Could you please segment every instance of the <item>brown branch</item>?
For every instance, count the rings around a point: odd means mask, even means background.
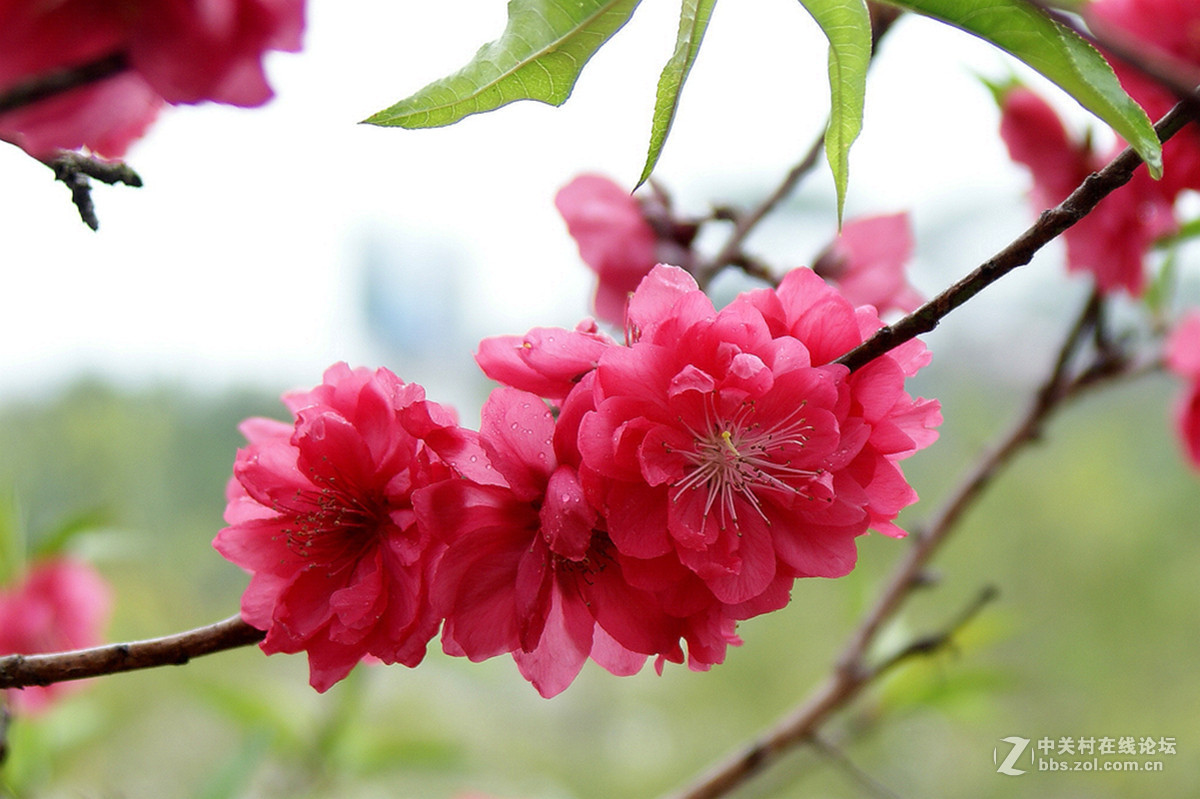
[[[747,270],[748,274],[770,280],[772,276],[756,260],[742,253],[742,245],[761,220],[791,194],[799,183],[816,165],[824,145],[825,135],[823,130],[816,138],[800,161],[788,173],[776,189],[748,213],[740,215],[730,211],[728,215],[735,223],[734,229],[720,250],[710,259],[698,265],[693,271],[693,276],[703,289],[725,266],[755,267]],[[876,3],[869,3],[872,28],[872,56],[883,38],[902,12],[897,8]]]
[[[891,620],[914,589],[926,583],[926,566],[975,500],[1022,448],[1038,439],[1048,418],[1063,404],[1104,381],[1127,375],[1143,374],[1144,370],[1109,352],[1098,352],[1096,361],[1072,378],[1066,373],[1073,356],[1085,342],[1100,313],[1101,305],[1094,294],[1065,338],[1050,375],[1035,392],[1025,413],[1008,433],[967,474],[922,532],[915,533],[913,544],[894,569],[879,598],[854,631],[826,680],[797,708],[750,746],[721,763],[674,799],[716,799],[733,790],[795,746],[811,741],[828,718],[851,703],[873,680],[905,658],[930,649],[938,639],[919,639],[897,655],[872,668],[867,661],[867,654],[884,624]],[[991,597],[987,590],[960,618],[959,624],[966,624]]]
[[[735,227],[729,238],[715,256],[695,269],[694,276],[698,284],[704,288],[724,267],[738,263],[742,256],[741,249],[746,239],[766,215],[770,212],[790,194],[804,177],[815,167],[823,146],[825,135],[823,131],[812,144],[802,160],[789,171],[780,185],[764,200],[748,213],[736,217]]]
[[[1132,148],[1126,148],[1099,172],[1091,174],[1082,184],[1056,207],[1043,212],[1035,223],[1011,243],[983,264],[894,325],[882,327],[869,339],[835,361],[855,370],[902,343],[936,328],[941,319],[1009,272],[1030,262],[1037,251],[1090,213],[1100,201],[1128,182],[1142,161]],[[1154,126],[1160,140],[1164,143],[1193,119],[1182,103],[1176,106]]]
[[[31,655],[11,655],[0,658],[0,689],[47,685],[53,683],[168,665],[184,665],[193,658],[256,643],[262,640],[266,633],[248,625],[238,615],[209,626],[151,640],[102,646],[69,652]]]
[[[115,76],[130,68],[126,54],[117,52],[87,63],[45,74],[17,84],[0,93],[0,115],[56,95]]]
[[[973,621],[986,606],[998,598],[999,590],[996,586],[988,584],[983,588],[969,606],[964,609],[955,620],[940,631],[916,638],[872,669],[870,679],[875,679],[904,662],[916,656],[928,656],[948,647],[952,644],[955,637]]]
[[[79,211],[81,219],[94,231],[98,229],[99,223],[91,197],[90,177],[110,185],[120,183],[134,187],[141,187],[143,183],[139,175],[131,168],[122,162],[112,162],[90,157],[74,151],[63,151],[57,156],[45,162],[53,170],[56,180],[63,182],[71,190],[73,202]]]
[[[878,799],[899,799],[898,795],[887,786],[869,774],[850,759],[843,750],[820,736],[813,736],[810,740],[813,749],[848,776],[853,782],[867,794]]]

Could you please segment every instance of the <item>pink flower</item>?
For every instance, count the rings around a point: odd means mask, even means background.
[[[1084,6],[1083,13],[1090,26],[1102,30],[1106,25],[1137,39],[1141,48],[1169,56],[1196,67],[1200,67],[1200,7],[1192,0],[1094,0]],[[1181,131],[1163,147],[1164,172],[1161,190],[1174,199],[1183,189],[1200,189],[1200,133],[1190,126]],[[1143,73],[1115,57],[1109,59],[1125,90],[1145,109],[1152,119],[1157,120],[1175,105],[1177,100],[1172,94]]]
[[[1149,176],[1144,169],[1138,169],[1131,181],[1102,200],[1093,211],[1064,233],[1069,271],[1091,271],[1100,290],[1107,293],[1122,289],[1137,297],[1145,290],[1144,257],[1154,240],[1176,228],[1171,198]],[[1036,94],[1022,87],[1008,89],[1003,98],[1001,133],[1012,158],[1030,169],[1034,180],[1033,201],[1041,208],[1050,208],[1058,204],[1092,172],[1102,167],[1108,160],[1093,153],[1086,143],[1071,140],[1054,110]]]
[[[1188,382],[1186,391],[1175,403],[1175,415],[1177,428],[1183,449],[1194,466],[1200,469],[1200,312],[1192,311],[1179,323],[1166,342],[1166,360],[1169,368]]]
[[[836,285],[844,296],[854,305],[873,305],[881,315],[894,309],[910,313],[924,302],[922,296],[906,282],[905,267],[915,247],[907,213],[894,214],[860,218],[846,222],[836,240],[812,267],[817,274]]]
[[[623,323],[628,296],[658,261],[658,238],[654,229],[644,217],[640,204],[625,190],[609,179],[596,175],[580,175],[560,190],[555,197],[555,205],[567,224],[569,233],[576,240],[582,260],[600,277],[594,303],[595,314],[602,320],[619,325]]]
[[[267,50],[299,51],[304,24],[304,0],[224,0],[199,3],[174,0],[153,0],[144,4],[130,31],[130,59],[134,67],[166,101],[173,103],[195,103],[207,100],[239,106],[259,106],[273,96],[263,70],[262,59]]]
[[[444,651],[476,661],[511,652],[522,674],[547,698],[568,687],[589,657],[617,675],[637,672],[649,654],[674,647],[680,624],[663,612],[652,595],[628,584],[596,512],[585,499],[575,467],[559,461],[555,451],[556,423],[547,406],[536,396],[509,387],[494,390],[483,408],[481,432],[455,430],[458,440],[439,450],[465,478],[439,482],[417,493],[415,503],[420,520],[449,546],[437,567],[432,590],[434,605],[446,618],[442,638]]]
[[[616,344],[611,338],[599,331],[594,321],[586,320],[571,331],[555,328],[535,328],[523,336],[503,336],[483,339],[476,357],[482,369],[493,380],[560,403],[586,374],[595,369],[601,352]]]
[[[111,604],[110,590],[102,578],[87,564],[59,558],[36,564],[20,584],[6,591],[0,589],[0,655],[56,652],[90,647],[100,644],[100,632],[107,622]],[[65,683],[42,687],[33,687],[7,691],[8,699],[19,711],[33,713],[45,709],[56,695],[74,685]]]
[[[895,462],[930,442],[940,417],[936,403],[912,400],[903,390],[903,380],[928,358],[920,344],[880,358],[855,374],[828,362],[857,345],[881,323],[868,307],[858,311],[808,269],[791,271],[778,289],[747,293],[718,313],[686,275],[658,266],[632,300],[629,317],[640,338],[630,348],[611,348],[602,355],[597,371],[595,411],[584,417],[579,438],[585,484],[594,479],[617,551],[637,559],[676,558],[725,605],[740,605],[770,594],[778,580],[806,576],[838,577],[852,570],[856,557],[854,539],[870,526],[892,535],[902,534],[891,522],[899,510],[916,499]]]
[[[366,655],[415,667],[439,625],[428,600],[428,578],[441,548],[417,522],[411,499],[414,491],[451,474],[431,452],[426,440],[444,437],[456,428],[453,413],[425,399],[422,387],[404,383],[384,368],[373,373],[339,364],[327,370],[323,384],[310,391],[286,395],[283,400],[295,417],[293,426],[265,419],[249,419],[240,427],[250,443],[237,454],[225,517],[229,525],[218,533],[213,544],[222,555],[254,575],[242,599],[242,619],[268,633],[261,646],[265,653],[307,651],[312,685],[321,692],[345,676]]]
[[[164,102],[193,103],[208,100],[245,106],[260,105],[272,96],[260,63],[267,50],[298,50],[304,19],[304,0],[223,0],[201,3],[160,0],[114,3],[97,0],[66,0],[50,4],[19,0],[0,0],[0,92],[47,74],[84,65],[109,56],[125,56],[130,67],[120,74],[43,100],[0,116],[0,138],[17,144],[36,157],[48,158],[57,150],[86,147],[105,157],[120,157],[134,140],[142,136]]]

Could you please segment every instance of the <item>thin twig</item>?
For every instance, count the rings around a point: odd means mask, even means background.
[[[792,193],[801,180],[816,166],[824,145],[825,137],[824,129],[816,138],[803,157],[788,173],[776,189],[748,213],[740,215],[730,214],[735,221],[734,229],[719,251],[709,260],[696,266],[692,275],[703,289],[725,266],[753,266],[754,270],[746,270],[753,276],[771,279],[770,273],[757,261],[742,253],[742,247],[746,239],[762,220],[767,215]],[[872,27],[872,55],[901,12],[899,8],[870,3]]]
[[[782,182],[770,195],[751,211],[738,217],[730,237],[714,257],[696,268],[694,276],[698,284],[703,287],[724,268],[738,261],[743,243],[759,222],[790,194],[805,175],[815,167],[823,146],[825,135],[823,131],[812,144],[802,160],[789,171]]]
[[[860,787],[877,799],[900,799],[899,795],[861,768],[848,757],[843,750],[820,736],[815,735],[809,740],[814,750],[824,756],[827,760],[840,769]]]
[[[72,652],[30,655],[11,655],[0,658],[0,689],[47,685],[53,683],[167,665],[182,665],[196,657],[253,644],[262,640],[266,633],[246,624],[238,615],[212,625],[160,638],[136,642],[101,646]]]
[[[936,328],[941,319],[1009,272],[1030,262],[1037,251],[1090,213],[1100,201],[1128,182],[1142,161],[1132,148],[1126,148],[1099,172],[1089,175],[1085,181],[1055,208],[1043,212],[1035,223],[993,257],[894,325],[881,327],[872,337],[835,361],[856,370],[880,355],[913,338]],[[1181,102],[1164,116],[1155,127],[1160,141],[1166,142],[1193,118]]]
[[[1050,375],[1034,394],[1025,413],[964,478],[921,533],[915,534],[913,544],[895,567],[878,600],[856,628],[828,677],[815,689],[808,699],[751,745],[720,764],[675,797],[679,799],[717,799],[752,777],[793,747],[811,740],[829,717],[846,706],[898,659],[871,668],[867,662],[867,654],[884,624],[891,620],[914,589],[923,584],[927,564],[953,531],[958,521],[985,489],[1022,448],[1038,439],[1046,420],[1067,401],[1107,380],[1128,374],[1142,374],[1125,359],[1115,360],[1110,353],[1096,353],[1104,368],[1086,367],[1075,380],[1068,379],[1065,370],[1100,311],[1095,296],[1091,297],[1065,339]],[[986,593],[961,617],[967,622],[990,597]]]
[[[91,197],[91,185],[88,178],[94,178],[110,185],[120,183],[134,187],[141,187],[143,183],[139,175],[131,168],[122,162],[109,162],[72,151],[62,151],[55,157],[45,162],[53,171],[57,180],[62,182],[70,188],[73,202],[79,211],[81,219],[94,231],[98,229],[99,223]]]
[[[916,656],[929,656],[951,645],[954,639],[981,613],[984,608],[999,596],[999,588],[989,584],[984,587],[970,604],[948,625],[940,631],[916,638],[873,668],[871,674],[871,679],[875,679],[904,662]]]
[[[128,69],[129,63],[126,54],[112,53],[87,63],[45,74],[17,84],[0,93],[0,114],[15,110],[53,96],[112,77]]]

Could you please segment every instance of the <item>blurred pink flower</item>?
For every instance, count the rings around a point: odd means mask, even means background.
[[[1123,289],[1133,296],[1140,296],[1146,285],[1144,265],[1145,255],[1155,240],[1176,228],[1172,198],[1140,168],[1128,184],[1118,189],[1101,201],[1094,210],[1064,233],[1069,271],[1091,271],[1100,290],[1107,293]],[[1090,173],[1101,168],[1108,160],[1093,153],[1087,143],[1072,141],[1055,112],[1041,97],[1020,86],[1008,89],[1003,95],[1001,133],[1012,158],[1030,169],[1034,182],[1032,198],[1039,210],[1055,206],[1083,182]]]
[[[238,452],[225,515],[228,526],[219,532],[213,544],[222,555],[254,575],[242,599],[242,619],[268,634],[260,647],[267,653],[307,651],[312,685],[321,692],[345,676],[366,655],[415,667],[439,625],[428,601],[428,577],[441,548],[417,522],[411,493],[450,474],[427,447],[424,438],[442,435],[456,427],[453,413],[426,399],[420,385],[405,384],[385,368],[374,372],[338,364],[327,370],[323,384],[310,391],[286,395],[283,400],[295,417],[294,426],[266,419],[249,419],[240,427],[250,443]]]
[[[123,56],[130,66],[119,74],[0,115],[0,138],[16,144],[37,158],[48,158],[60,149],[88,148],[104,157],[117,158],[147,129],[164,103],[193,103],[207,100],[245,106],[261,105],[271,96],[260,61],[267,50],[298,50],[304,22],[304,0],[219,0],[202,3],[150,0],[116,3],[93,0],[63,0],[51,4],[22,0],[0,0],[0,92],[47,74],[88,64],[109,56]]]
[[[1168,367],[1187,382],[1184,394],[1176,401],[1175,408],[1176,425],[1182,447],[1194,467],[1200,470],[1200,311],[1193,311],[1184,317],[1167,339],[1165,353]]]
[[[892,310],[911,312],[923,303],[923,297],[906,282],[905,268],[912,255],[915,246],[907,212],[854,219],[845,223],[838,237],[812,267],[815,272],[838,287],[842,294],[854,305],[872,305],[881,316]]]
[[[1093,0],[1084,6],[1082,12],[1089,25],[1101,29],[1110,26],[1136,39],[1141,48],[1167,55],[1200,69],[1200,5],[1193,0]],[[1200,132],[1188,125],[1165,145],[1163,153],[1164,171],[1160,189],[1173,199],[1184,189],[1200,189]],[[1145,109],[1153,121],[1159,119],[1177,103],[1174,95],[1137,69],[1114,57],[1109,59],[1125,90]]]
[[[90,565],[63,558],[56,558],[35,564],[21,583],[6,590],[0,589],[0,655],[58,652],[95,646],[101,642],[100,635],[110,615],[111,594],[107,584]],[[45,709],[54,697],[78,683],[61,683],[48,686],[14,689],[7,692],[8,699],[19,712],[32,713]]]
[[[129,57],[133,66],[168,103],[218,102],[239,106],[259,106],[273,96],[263,69],[262,60],[267,51],[299,51],[304,27],[304,0],[210,0],[200,3],[175,0],[142,0],[141,7],[129,30]]]
[[[658,261],[658,238],[654,229],[645,218],[640,204],[623,188],[607,178],[597,175],[586,174],[577,177],[559,191],[555,198],[555,206],[567,224],[569,234],[575,239],[582,259],[599,277],[594,303],[595,314],[599,319],[618,325],[623,323],[629,294],[635,290],[641,280]]]

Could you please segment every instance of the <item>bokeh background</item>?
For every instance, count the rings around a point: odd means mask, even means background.
[[[470,359],[479,337],[574,323],[587,314],[591,280],[552,205],[553,192],[580,171],[599,171],[630,185],[641,168],[658,70],[669,55],[677,21],[675,3],[649,3],[593,60],[564,109],[521,103],[445,130],[404,132],[354,123],[459,66],[504,27],[503,3],[312,2],[305,52],[270,61],[277,99],[263,110],[174,109],[129,156],[146,188],[96,188],[101,232],[88,232],[46,169],[13,149],[0,153],[3,309],[0,319],[0,517],[36,545],[67,524],[82,527],[71,548],[97,565],[116,591],[111,640],[145,638],[209,623],[233,614],[247,578],[211,550],[242,418],[285,415],[278,394],[317,383],[330,362],[387,366],[474,422],[489,386]],[[740,797],[1189,796],[1200,782],[1199,479],[1184,466],[1167,420],[1176,385],[1157,375],[1087,398],[1064,412],[973,509],[936,563],[937,586],[919,593],[884,637],[884,649],[945,626],[988,584],[1001,594],[945,651],[897,670],[827,728],[854,767],[805,749],[733,795]],[[432,653],[419,668],[363,667],[323,696],[307,687],[304,659],[239,650],[174,668],[98,679],[42,717],[13,721],[0,790],[20,797],[453,797],[473,792],[509,799],[652,797],[684,784],[795,706],[823,676],[906,544],[874,535],[862,539],[859,568],[844,580],[799,582],[788,609],[741,625],[745,643],[709,674],[676,667],[620,679],[590,666],[561,697],[543,701],[504,658],[478,665]],[[924,20],[904,19],[888,37],[869,80],[866,127],[853,153],[848,216],[911,210],[919,242],[912,282],[930,295],[986,258],[1027,225],[1026,175],[1006,161],[990,97],[978,79],[1026,73],[979,42]],[[825,44],[799,4],[748,0],[718,8],[657,176],[685,210],[755,203],[799,159],[826,119]],[[946,320],[927,340],[936,357],[912,390],[944,402],[942,439],[905,466],[923,500],[901,518],[912,526],[929,516],[979,454],[1015,418],[1087,293],[1085,281],[1065,278],[1057,245]],[[1003,737],[1175,737],[1162,773],[997,774],[992,758]],[[831,180],[818,169],[749,246],[781,269],[809,262],[835,232]],[[1180,296],[1196,303],[1200,262],[1187,248],[1180,253]],[[1138,325],[1143,311],[1122,301],[1117,319]],[[714,289],[728,297],[744,284],[727,276]]]

